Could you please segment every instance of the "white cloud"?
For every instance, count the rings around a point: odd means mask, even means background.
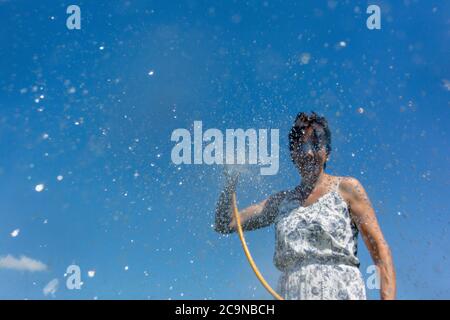
[[[46,296],[50,294],[53,296],[54,296],[58,288],[59,280],[56,278],[52,280],[43,288],[43,294]]]
[[[47,270],[47,266],[43,263],[39,261],[22,255],[19,259],[11,255],[10,255],[0,257],[0,269],[9,269],[21,271],[31,271],[29,272],[42,271]]]

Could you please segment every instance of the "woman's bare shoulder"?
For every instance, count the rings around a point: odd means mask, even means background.
[[[343,177],[339,177],[340,181],[339,186],[339,190],[344,199],[348,201],[366,196],[366,193],[364,188],[362,184],[357,178],[349,176],[341,176]]]
[[[343,189],[343,191],[347,191],[347,192],[355,189],[356,188],[362,188],[362,184],[361,183],[357,178],[350,176],[339,176],[341,177],[338,177],[340,181],[339,187]]]

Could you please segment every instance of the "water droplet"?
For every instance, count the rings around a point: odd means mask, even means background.
[[[20,231],[20,229],[16,229],[14,230],[10,233],[11,237],[15,238],[16,237],[19,235]]]
[[[76,92],[76,88],[74,87],[72,87],[68,89],[68,93],[70,94],[74,94]]]
[[[302,53],[300,57],[300,62],[302,65],[307,64],[310,62],[311,56],[309,53]]]

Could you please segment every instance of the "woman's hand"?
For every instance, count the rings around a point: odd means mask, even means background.
[[[224,187],[232,192],[235,192],[237,184],[239,180],[240,174],[240,172],[233,170],[231,170],[226,167],[225,167],[224,171],[224,175],[226,182],[226,187]]]
[[[278,204],[283,198],[286,192],[280,192],[260,202],[245,208],[238,212],[243,230],[248,231],[265,227],[273,223],[278,211]],[[239,179],[240,173],[236,171],[232,171],[225,169],[224,173],[226,181],[224,190],[222,191],[216,206],[215,225],[215,231],[225,234],[235,232],[237,227],[237,222],[234,217],[232,210],[232,193],[234,193]]]

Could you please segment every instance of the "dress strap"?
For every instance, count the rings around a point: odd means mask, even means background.
[[[340,176],[338,179],[337,177],[337,182],[335,186],[335,190],[338,191],[339,189],[340,184],[342,179]]]

